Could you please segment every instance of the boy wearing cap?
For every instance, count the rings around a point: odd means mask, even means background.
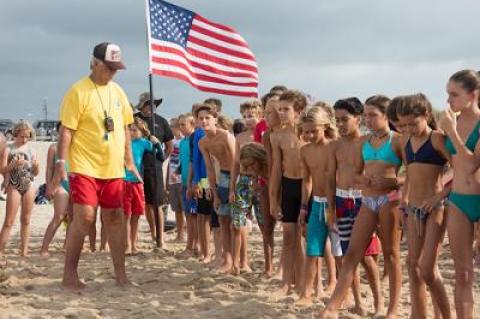
[[[95,219],[96,207],[100,206],[107,233],[117,283],[122,286],[128,283],[125,270],[125,241],[124,216],[122,208],[123,200],[123,179],[125,175],[125,168],[129,170],[141,181],[141,177],[132,160],[129,131],[126,127],[133,122],[133,115],[128,99],[120,86],[112,81],[117,70],[125,68],[121,60],[121,51],[117,45],[105,42],[95,46],[90,66],[91,73],[73,85],[65,95],[61,106],[60,119],[62,125],[60,130],[58,156],[54,173],[63,178],[67,178],[64,165],[68,153],[70,168],[69,176],[74,218],[66,239],[66,250],[63,286],[72,289],[79,289],[85,286],[78,277],[77,268],[85,236],[88,234],[90,226]]]

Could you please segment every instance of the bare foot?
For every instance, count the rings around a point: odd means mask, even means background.
[[[367,315],[367,311],[361,306],[355,306],[355,308],[353,310],[354,313],[362,317],[368,316]]]
[[[320,318],[323,319],[338,319],[338,313],[337,311],[333,311],[331,310],[325,309],[321,315]]]
[[[63,288],[73,291],[79,291],[85,288],[86,286],[86,284],[79,280],[75,280],[69,281],[63,280],[62,283]]]
[[[283,297],[287,296],[290,292],[290,287],[287,285],[282,285],[282,287],[273,292],[273,295],[279,297]]]
[[[236,276],[240,275],[241,271],[242,270],[238,267],[234,266],[232,266],[231,271],[232,275]]]
[[[396,319],[397,317],[397,313],[392,311],[390,313],[389,311],[385,317],[385,319]]]
[[[282,280],[283,273],[282,269],[280,269],[273,275],[272,279],[281,280]]]
[[[240,270],[243,273],[252,273],[253,271],[249,265],[245,265],[241,267]]]
[[[381,316],[385,314],[385,308],[383,302],[383,297],[382,300],[378,303],[380,304],[376,306],[375,309],[374,315],[377,316]]]
[[[212,260],[210,256],[207,256],[203,258],[204,259],[200,261],[204,264],[208,264],[211,263]]]
[[[138,255],[140,252],[137,248],[133,248],[131,254],[134,256]]]
[[[231,272],[232,268],[232,265],[227,263],[226,263],[223,265],[219,268],[218,267],[217,273],[224,274]]]
[[[51,256],[50,255],[48,251],[41,251],[40,254],[41,257],[45,259],[47,259]]]
[[[304,297],[303,297],[296,301],[295,304],[296,306],[305,307],[311,306],[313,303],[312,298]]]
[[[131,282],[125,277],[125,278],[118,279],[117,277],[116,281],[118,286],[124,288],[129,287],[127,286],[132,286]]]
[[[264,276],[268,279],[272,278],[273,274],[273,272],[271,271],[265,270],[263,273]]]
[[[127,249],[125,252],[126,257],[127,256],[131,256],[132,254],[132,253],[131,249]]]
[[[20,253],[20,256],[24,258],[29,258],[29,254],[28,251],[24,251]]]

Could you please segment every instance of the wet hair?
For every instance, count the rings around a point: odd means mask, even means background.
[[[366,99],[365,104],[365,105],[369,105],[373,106],[378,109],[381,113],[386,114],[388,106],[389,106],[391,100],[387,97],[383,95],[379,94],[370,97]]]
[[[217,127],[229,131],[231,131],[233,126],[233,120],[228,116],[224,114],[220,114],[217,119]]]
[[[178,120],[179,122],[184,119],[188,122],[193,126],[195,125],[195,121],[194,116],[190,113],[184,113],[178,116]]]
[[[240,164],[243,168],[250,166],[256,163],[259,165],[261,171],[265,171],[268,167],[267,153],[264,146],[262,144],[254,142],[250,142],[241,147],[239,158]]]
[[[356,116],[363,114],[364,108],[364,107],[361,101],[356,97],[348,97],[350,98],[340,99],[336,101],[333,107],[334,110],[344,110],[353,115]]]
[[[407,116],[412,115],[416,117],[422,116],[426,118],[429,126],[433,129],[437,128],[436,122],[433,115],[433,109],[432,105],[426,96],[422,93],[417,93],[417,94],[401,96],[396,97],[392,100],[390,104],[389,109],[394,109],[397,115],[403,116]]]
[[[464,89],[468,92],[471,93],[476,90],[480,90],[480,73],[476,71],[468,69],[464,70],[462,70],[455,73],[451,76],[449,80],[457,83],[461,85],[463,89]],[[479,95],[479,101],[476,102],[480,104],[480,93]]]
[[[35,137],[35,132],[32,126],[28,121],[22,120],[21,120],[13,126],[12,131],[12,135],[16,138],[21,131],[26,131],[28,132],[31,139],[34,139]]]
[[[221,113],[222,109],[222,101],[220,99],[216,98],[208,98],[202,103],[206,104],[210,104],[214,106],[216,110],[217,113]]]
[[[197,106],[194,111],[194,114],[197,119],[200,111],[205,111],[209,114],[215,118],[218,118],[219,116],[218,112],[216,111],[216,107],[211,104],[205,104],[205,103]]]
[[[263,110],[264,110],[269,100],[274,98],[278,98],[279,96],[279,94],[278,93],[274,93],[270,92],[264,95],[263,95],[261,99],[262,105]]]
[[[330,139],[335,139],[337,136],[337,129],[332,120],[332,117],[328,115],[328,113],[323,109],[317,106],[314,106],[307,111],[300,119],[300,127],[304,124],[325,125],[325,136]]]
[[[250,110],[256,112],[259,117],[261,115],[262,107],[261,101],[257,99],[252,99],[246,101],[241,104],[240,105],[240,113],[243,114],[246,110]]]
[[[270,89],[269,93],[279,94],[283,94],[284,92],[288,91],[288,88],[286,86],[282,85],[275,85]]]
[[[134,119],[134,123],[130,124],[136,126],[142,134],[144,136],[150,136],[151,134],[147,124],[144,120],[137,116],[135,116]]]
[[[233,128],[232,128],[234,136],[236,136],[241,133],[246,131],[247,129],[244,121],[242,120],[244,119],[235,119],[233,124]]]
[[[56,125],[56,127],[55,128],[57,132],[59,132],[62,124],[61,124],[60,120]]]
[[[293,104],[293,109],[297,112],[304,112],[308,104],[306,96],[301,92],[297,90],[288,90],[286,91],[280,95],[279,100],[281,101],[285,101],[289,102]]]

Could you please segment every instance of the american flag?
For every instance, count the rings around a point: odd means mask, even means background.
[[[233,28],[210,21],[191,11],[161,0],[147,0],[147,25],[148,29],[150,69],[151,73],[183,80],[199,90],[213,93],[249,97],[257,97],[258,77],[258,70],[254,55],[249,48],[247,43]]]

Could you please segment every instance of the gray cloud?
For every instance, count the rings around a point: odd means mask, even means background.
[[[372,94],[380,92],[391,95],[422,91],[430,97],[436,106],[444,106],[444,87],[449,75],[460,68],[478,68],[480,45],[477,40],[480,21],[478,17],[480,2],[463,0],[457,1],[312,1],[303,0],[291,1],[189,1],[183,0],[174,2],[195,11],[212,20],[233,26],[245,37],[256,55],[260,69],[260,93],[279,83],[303,90],[318,98],[332,102],[341,97],[356,95],[363,99]],[[145,32],[144,1],[122,0],[47,1],[18,0],[2,2],[0,14],[0,88],[0,117],[35,119],[41,117],[41,101],[47,96],[51,117],[56,117],[62,96],[71,84],[88,73],[89,58],[93,46],[99,42],[107,40],[121,44],[128,69],[118,74],[116,79],[124,88],[132,101],[136,103],[138,94],[148,88]],[[196,91],[183,82],[164,78],[154,77],[155,92],[166,100],[160,111],[168,117],[187,110],[193,103],[210,95]],[[240,98],[222,97],[228,113],[236,115]]]

